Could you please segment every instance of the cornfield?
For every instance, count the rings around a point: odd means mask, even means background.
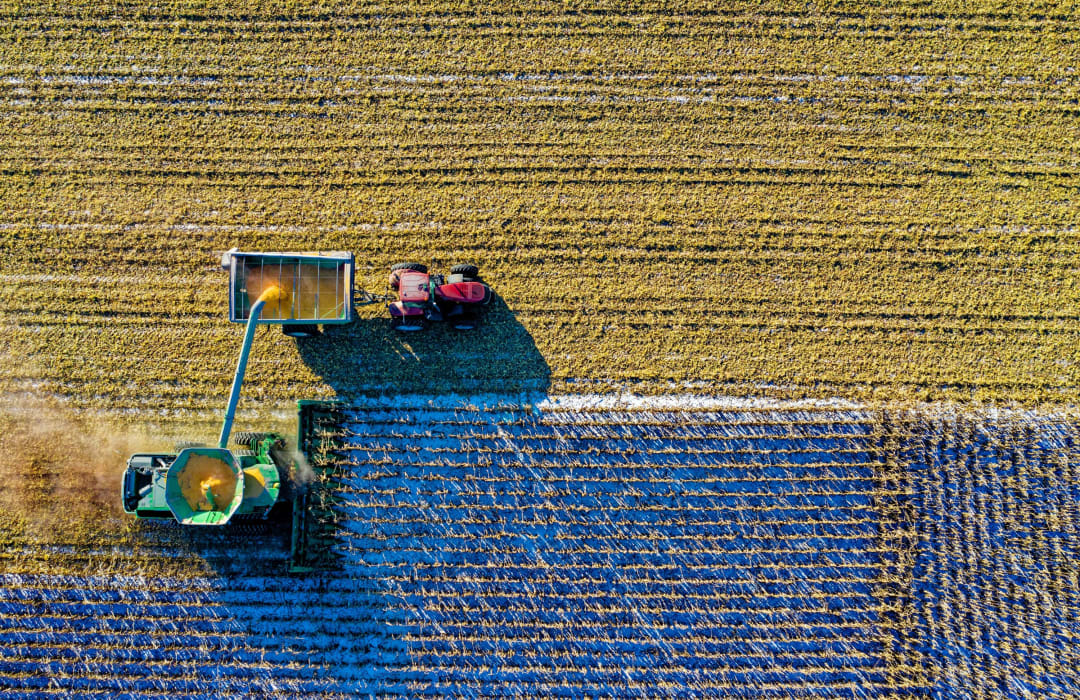
[[[1072,10],[1031,3],[947,5],[850,3],[794,8],[779,3],[668,7],[654,2],[623,7],[294,4],[230,2],[211,5],[0,4],[0,159],[4,234],[0,238],[0,329],[7,342],[4,388],[59,394],[78,406],[121,413],[131,406],[213,411],[228,383],[235,330],[222,322],[222,281],[212,263],[234,244],[253,250],[352,250],[358,255],[360,284],[380,293],[391,262],[478,263],[547,364],[552,387],[559,390],[700,391],[719,394],[971,401],[1074,402],[1079,384],[1075,303],[1078,47]],[[497,356],[463,376],[444,362],[421,380],[376,349],[377,370],[358,388],[430,390],[432,378],[462,392],[508,390],[516,354]],[[271,402],[336,393],[286,341],[278,341],[251,367],[252,394]],[[391,343],[380,322],[351,336],[377,349]]]
[[[0,408],[23,411],[0,438],[0,694],[21,697],[128,695],[135,697],[420,695],[1077,698],[1077,535],[1080,318],[1077,313],[1080,17],[1072,6],[1040,2],[753,3],[701,4],[164,2],[145,5],[79,2],[0,5]],[[381,294],[392,262],[475,263],[498,296],[477,334],[394,335],[378,305],[357,307],[357,322],[302,342],[260,329],[240,405],[241,428],[288,420],[296,398],[344,398],[342,418],[320,434],[318,518],[327,571],[301,579],[283,575],[288,544],[276,531],[237,537],[123,520],[109,503],[132,440],[73,436],[93,419],[125,435],[201,438],[216,430],[241,334],[229,323],[220,253],[236,245],[245,250],[352,250],[359,287]],[[38,401],[56,402],[78,420],[31,429]]]

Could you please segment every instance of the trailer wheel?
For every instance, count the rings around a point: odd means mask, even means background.
[[[298,339],[310,338],[320,336],[321,332],[316,324],[282,324],[282,330],[283,334],[290,337]]]
[[[456,264],[451,269],[451,274],[460,274],[468,281],[474,280],[478,278],[479,274],[478,266],[471,264]]]

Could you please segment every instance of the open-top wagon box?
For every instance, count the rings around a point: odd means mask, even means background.
[[[222,267],[229,272],[229,321],[246,324],[256,302],[267,289],[278,288],[279,294],[263,306],[258,323],[263,324],[280,324],[285,334],[295,337],[309,337],[318,334],[318,325],[346,324],[353,320],[352,294],[354,278],[354,257],[352,253],[339,251],[311,253],[285,252],[245,252],[234,249],[223,254]]]

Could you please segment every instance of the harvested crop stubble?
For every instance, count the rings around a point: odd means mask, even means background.
[[[788,395],[1076,402],[1080,385],[1076,216],[1078,49],[1074,11],[1020,2],[1003,14],[997,5],[864,4],[595,7],[348,3],[312,6],[233,2],[194,13],[172,2],[146,9],[89,3],[65,12],[0,3],[0,165],[4,235],[0,240],[0,327],[19,361],[4,364],[0,388],[36,388],[93,408],[148,406],[209,410],[226,390],[232,359],[219,351],[239,336],[225,321],[225,282],[212,263],[225,248],[355,251],[360,285],[382,292],[387,265],[408,258],[436,265],[476,261],[510,310],[481,332],[516,323],[531,338],[555,388],[626,386],[650,393],[689,383],[708,391]],[[406,360],[425,356],[424,339],[407,348],[375,329],[377,309],[360,309],[362,330],[343,336],[332,361],[371,369],[333,382],[288,342],[259,339],[247,386],[263,407],[295,397],[396,389],[506,390],[518,369],[511,344],[477,362],[463,346],[420,367]]]
[[[62,406],[35,398],[24,396],[16,400],[10,397],[0,404],[0,538],[16,537],[16,541],[50,541],[66,537],[93,537],[123,529],[118,523],[121,516],[117,494],[117,484],[123,469],[123,459],[138,446],[150,444],[147,435],[75,414]]]

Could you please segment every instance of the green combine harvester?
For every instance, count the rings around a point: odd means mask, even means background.
[[[285,447],[284,439],[275,434],[260,434],[252,443],[257,449],[234,452],[225,448],[195,446],[182,449],[178,454],[136,454],[129,458],[124,477],[124,510],[141,518],[172,518],[184,525],[225,525],[235,515],[265,517],[282,496],[283,479],[289,478],[290,462],[278,455],[272,455],[272,449]]]
[[[278,323],[287,335],[306,338],[319,333],[319,325],[349,323],[352,319],[352,291],[353,257],[350,253],[242,253],[234,249],[223,256],[222,266],[230,272],[230,320],[247,326],[217,447],[194,445],[181,446],[177,453],[140,453],[130,456],[122,480],[123,511],[143,519],[174,520],[184,526],[227,526],[231,523],[274,520],[292,521],[290,571],[307,571],[318,567],[320,558],[312,544],[317,540],[311,510],[321,499],[299,473],[299,460],[310,458],[318,436],[317,426],[335,411],[332,402],[300,401],[298,405],[298,436],[295,451],[289,449],[284,437],[275,433],[238,432],[232,442],[243,449],[229,450],[230,433],[256,325]]]

